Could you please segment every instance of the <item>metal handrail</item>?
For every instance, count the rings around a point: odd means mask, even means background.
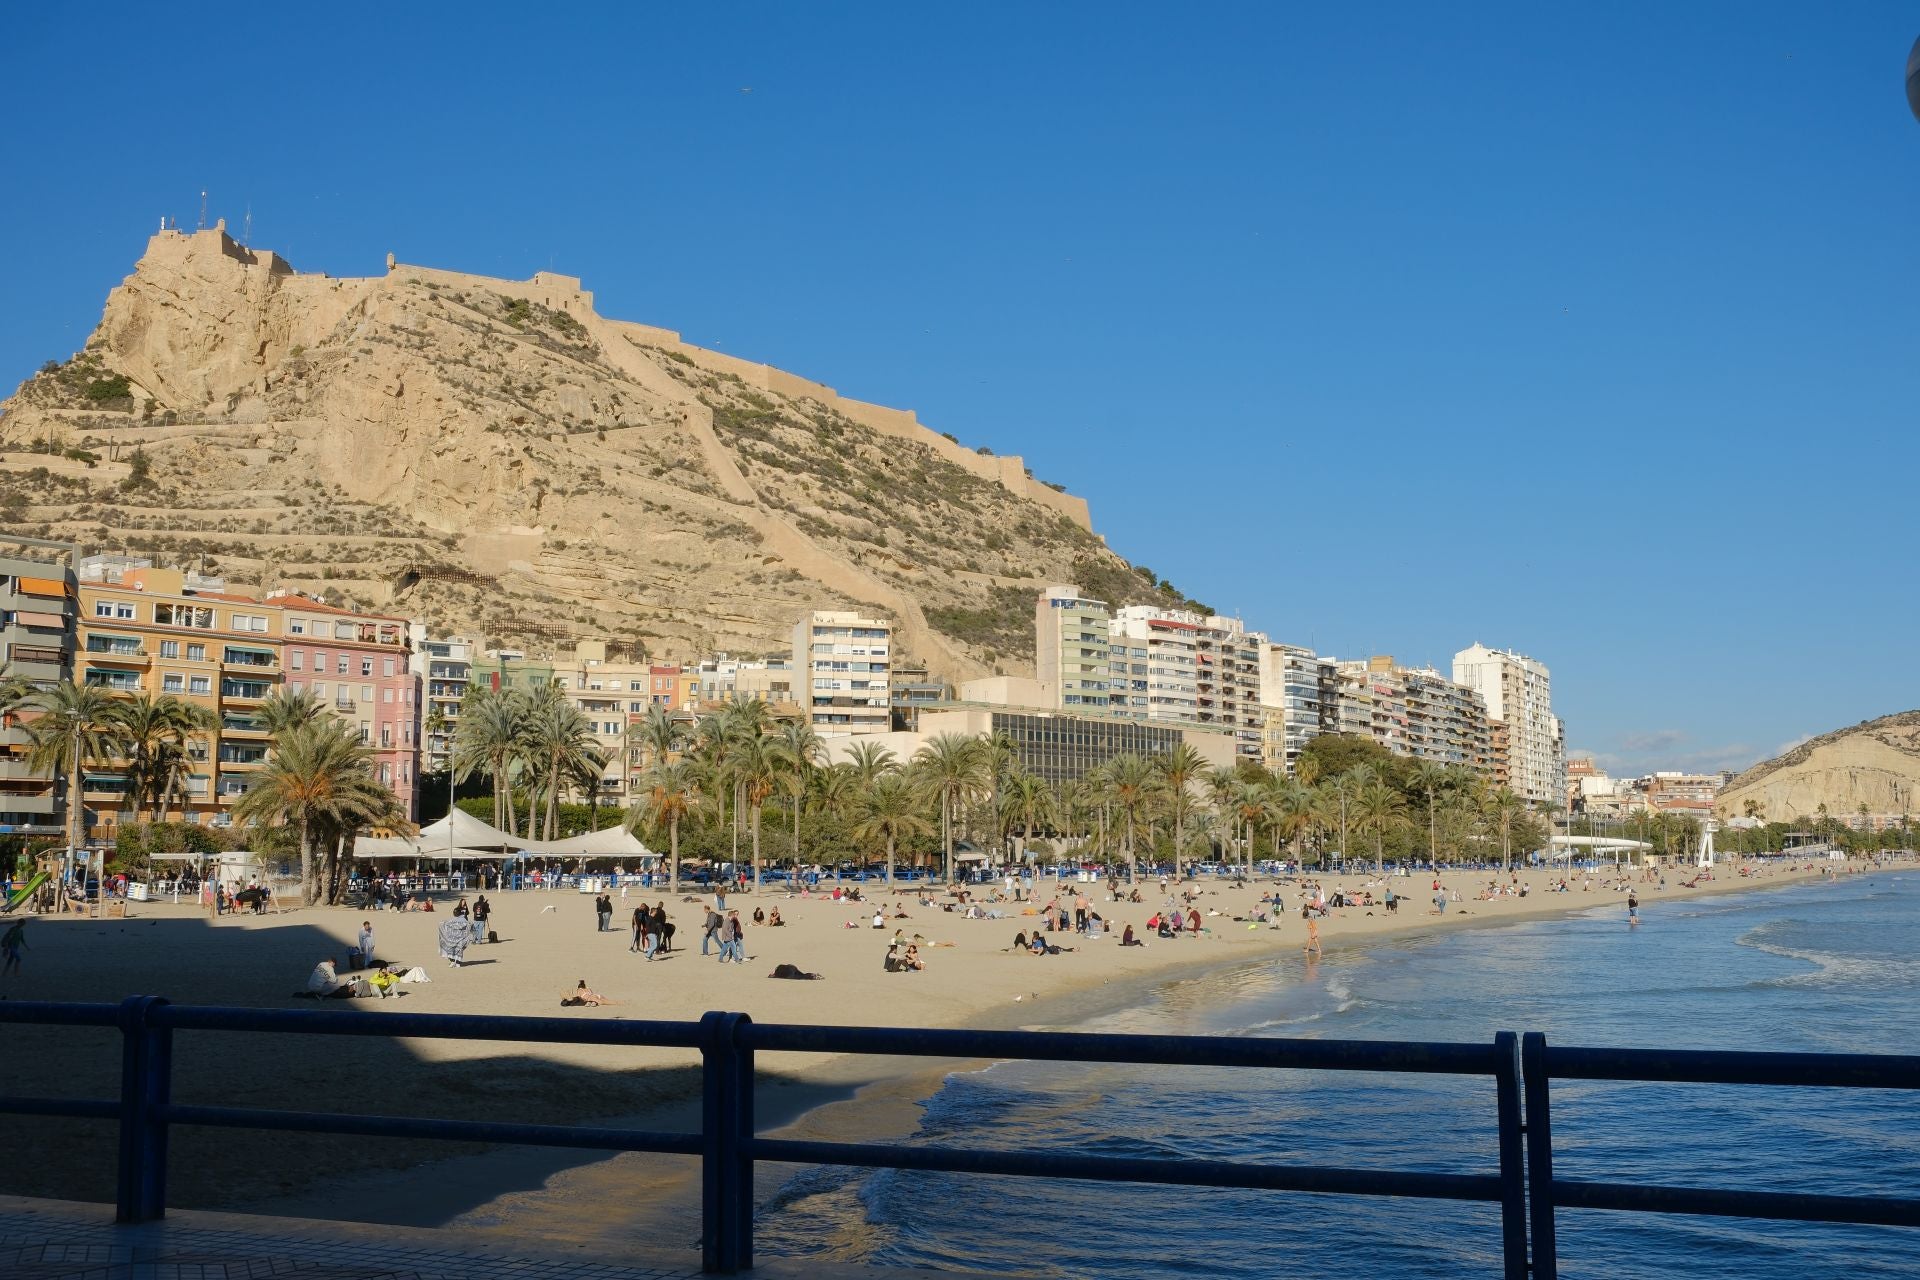
[[[1920,1198],[1757,1192],[1562,1179],[1552,1173],[1550,1078],[1848,1088],[1920,1089],[1920,1056],[1550,1048],[1541,1033],[1497,1033],[1489,1044],[1355,1041],[755,1024],[745,1013],[710,1013],[698,1022],[571,1020],[566,1018],[174,1006],[161,997],[136,996],[114,1005],[0,1001],[0,1024],[118,1028],[123,1040],[122,1092],[118,1100],[0,1096],[0,1113],[117,1120],[120,1133],[116,1187],[118,1221],[147,1222],[165,1214],[168,1130],[173,1124],[700,1156],[702,1162],[702,1269],[729,1274],[753,1266],[753,1172],[757,1161],[1496,1203],[1501,1206],[1503,1274],[1511,1279],[1557,1277],[1556,1209],[1560,1207],[1920,1227]],[[1442,1173],[1189,1159],[1125,1158],[997,1150],[778,1139],[758,1137],[754,1117],[755,1053],[764,1051],[1492,1077],[1499,1165],[1493,1173]],[[534,1124],[176,1104],[171,1101],[172,1038],[176,1030],[697,1048],[703,1059],[699,1132],[658,1132],[600,1126]]]

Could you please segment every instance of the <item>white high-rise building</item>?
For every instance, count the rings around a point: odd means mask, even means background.
[[[1036,680],[1043,687],[1049,706],[1078,711],[1108,712],[1111,696],[1109,609],[1107,603],[1085,597],[1077,585],[1050,585],[1037,596],[1035,612],[1036,636]]]
[[[1265,711],[1265,762],[1270,769],[1292,775],[1305,745],[1320,734],[1335,731],[1339,685],[1336,660],[1320,656],[1305,647],[1275,643],[1261,646],[1261,704]]]
[[[1547,666],[1525,655],[1476,644],[1454,655],[1453,680],[1478,692],[1486,704],[1487,716],[1494,725],[1494,774],[1529,804],[1554,809],[1565,801],[1564,733],[1562,724],[1552,711],[1550,677]]]
[[[795,624],[792,680],[795,696],[816,732],[823,737],[884,733],[891,729],[891,620],[848,611],[815,611]]]

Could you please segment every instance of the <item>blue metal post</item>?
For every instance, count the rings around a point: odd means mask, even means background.
[[[752,1270],[753,1264],[755,1162],[751,1148],[756,1132],[755,1105],[755,1051],[730,1035],[735,1046],[733,1125],[734,1166],[731,1178],[736,1199],[733,1223],[735,1234],[735,1257],[740,1270]],[[735,1014],[735,1029],[750,1022],[750,1014]]]
[[[121,1002],[118,1021],[123,1038],[123,1060],[116,1181],[116,1220],[125,1224],[158,1220],[165,1212],[168,1128],[163,1111],[170,1098],[171,1056],[171,1030],[149,1026],[149,1010],[168,1003],[163,997],[135,996]]]
[[[1522,1037],[1521,1062],[1524,1084],[1528,1191],[1534,1280],[1557,1280],[1557,1257],[1549,1087],[1545,1034],[1531,1031]]]
[[[1504,1280],[1526,1280],[1529,1268],[1524,1156],[1518,1037],[1509,1030],[1495,1034],[1496,1063],[1495,1074],[1501,1195]]]
[[[747,1016],[738,1013],[708,1012],[701,1020],[701,1044],[703,1079],[702,1172],[702,1270],[709,1274],[735,1274],[749,1265],[751,1225],[751,1182],[742,1183],[741,1172],[752,1165],[744,1156],[740,1110],[742,1053],[735,1034]],[[747,1130],[751,1129],[751,1083],[745,1087],[748,1100]]]

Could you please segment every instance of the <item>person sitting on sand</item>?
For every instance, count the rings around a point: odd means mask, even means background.
[[[785,923],[780,914],[779,910],[776,906],[771,912],[766,922],[768,927],[782,927]]]
[[[918,946],[909,943],[900,963],[905,970],[912,971],[923,971],[926,967],[924,959],[920,956]]]
[[[752,914],[753,922],[757,925],[764,925],[766,922],[766,913],[764,908],[756,906]]]
[[[326,995],[341,985],[336,973],[335,962],[332,958],[324,958],[316,964],[307,981],[305,991],[317,995]]]
[[[395,974],[390,966],[383,965],[368,977],[367,981],[382,999],[397,993],[393,989],[399,984],[399,975]]]
[[[877,907],[871,921],[871,928],[876,929],[883,929],[886,927],[884,910]]]
[[[1130,923],[1125,926],[1120,944],[1122,947],[1143,946],[1146,945],[1135,936],[1134,928]]]

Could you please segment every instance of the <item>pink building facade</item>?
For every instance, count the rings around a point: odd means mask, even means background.
[[[298,595],[278,595],[267,602],[283,609],[283,675],[290,692],[310,691],[375,752],[374,769],[379,780],[393,790],[409,817],[418,817],[418,782],[422,718],[420,680],[410,669],[411,650],[407,619],[347,610]]]

